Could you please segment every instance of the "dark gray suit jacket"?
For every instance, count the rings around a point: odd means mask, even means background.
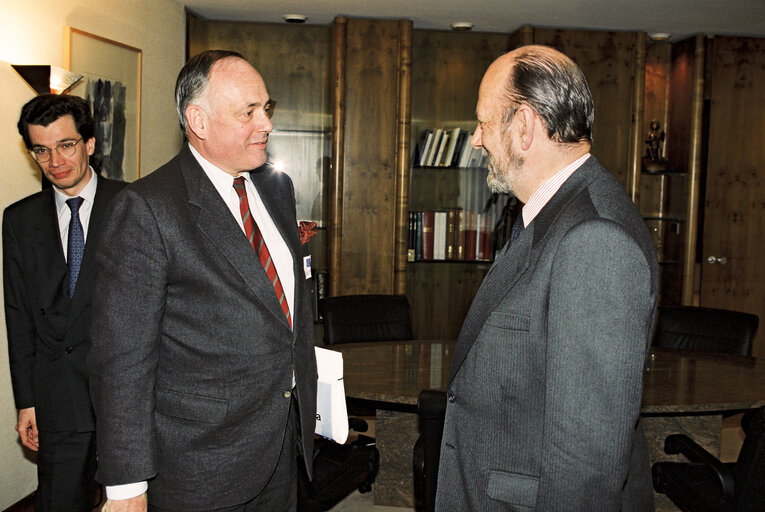
[[[88,227],[87,240],[74,297],[68,297],[68,269],[62,246],[54,195],[54,190],[50,188],[27,197],[6,208],[3,219],[3,264],[5,311],[11,373],[15,402],[17,409],[34,407],[39,430],[91,432],[95,427],[88,389],[88,382],[85,359],[90,346],[89,332],[91,287],[94,271],[94,253],[99,242],[105,213],[109,202],[126,184],[99,177]]]
[[[308,285],[302,268],[304,251],[298,236],[293,187],[288,176],[264,167],[251,173],[252,180],[293,256],[295,273],[294,330],[290,329],[263,267],[238,224],[187,146],[172,161],[128,187],[112,206],[105,230],[107,241],[97,255],[98,273],[94,289],[93,347],[89,361],[92,372],[92,393],[98,421],[99,481],[110,486],[149,479],[149,503],[173,510],[206,510],[240,504],[256,496],[264,486],[276,464],[285,433],[290,401],[285,395],[291,389],[294,366],[302,432],[302,446],[310,472],[315,417],[316,375],[312,314]]]
[[[565,183],[507,251],[498,257],[477,293],[460,333],[447,392],[447,407],[438,482],[437,510],[645,511],[653,508],[647,448],[639,421],[644,365],[654,321],[657,295],[658,264],[649,233],[639,213],[617,180],[591,156]]]

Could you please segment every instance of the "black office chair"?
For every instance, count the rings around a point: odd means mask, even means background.
[[[419,421],[420,436],[416,442],[413,452],[414,474],[414,489],[416,510],[430,512],[435,511],[435,503],[440,452],[446,408],[446,393],[442,391],[424,390],[419,393],[417,406]]]
[[[657,462],[652,466],[653,486],[656,491],[667,495],[684,512],[744,512],[765,511],[765,406],[748,411],[742,418],[742,423],[746,436],[736,463],[722,463],[707,451],[687,436],[682,434],[672,434],[665,439],[665,452],[669,454],[683,454],[690,462]]]
[[[657,327],[653,342],[654,346],[696,351],[727,353],[749,356],[752,350],[752,341],[758,327],[758,315],[727,310],[686,306],[677,307],[661,307],[658,312]]]
[[[409,340],[413,339],[409,304],[406,297],[402,295],[347,295],[321,299],[319,303],[319,310],[324,319],[325,341],[326,345],[354,342]]]

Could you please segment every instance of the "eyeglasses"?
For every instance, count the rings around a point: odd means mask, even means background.
[[[61,157],[73,157],[76,151],[76,145],[84,139],[81,137],[74,141],[67,141],[57,144],[55,149]],[[44,146],[35,146],[28,152],[35,158],[38,163],[44,163],[50,160],[52,155],[52,149]]]

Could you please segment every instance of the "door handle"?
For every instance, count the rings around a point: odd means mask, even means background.
[[[709,264],[713,264],[717,263],[721,265],[723,265],[727,264],[727,257],[723,256],[720,257],[710,256],[706,259]]]

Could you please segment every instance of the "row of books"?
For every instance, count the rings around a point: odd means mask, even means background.
[[[491,261],[492,234],[494,221],[492,212],[484,213],[456,208],[434,211],[409,211],[409,220],[408,261],[454,260],[479,261]]]
[[[472,134],[466,130],[458,128],[450,129],[425,129],[418,145],[418,155],[415,160],[420,167],[486,167],[486,156],[483,151],[472,147],[470,141]]]

